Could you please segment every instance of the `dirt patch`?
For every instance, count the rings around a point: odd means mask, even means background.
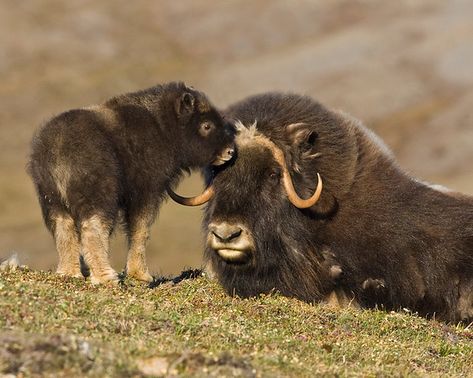
[[[101,376],[111,372],[112,367],[113,355],[93,346],[86,340],[71,335],[34,335],[23,333],[6,332],[0,334],[0,373],[6,375],[11,374],[17,376],[81,376],[86,375]]]
[[[207,356],[201,353],[182,353],[184,354],[171,356],[167,358],[161,357],[156,357],[139,361],[138,366],[139,370],[146,376],[181,376],[204,377],[256,377],[256,371],[253,367],[250,362],[243,358],[224,353],[218,356]]]

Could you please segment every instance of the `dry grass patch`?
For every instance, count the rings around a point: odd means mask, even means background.
[[[276,295],[244,300],[228,297],[217,283],[203,277],[182,281],[178,284],[166,283],[153,289],[128,281],[117,287],[103,286],[95,287],[83,280],[62,278],[50,273],[20,269],[9,272],[0,272],[0,338],[14,342],[0,342],[0,374],[21,372],[47,375],[132,376],[160,375],[203,376],[312,376],[316,375],[369,376],[416,375],[427,376],[473,376],[473,332],[466,326],[449,326],[405,313],[389,313],[378,311],[336,310],[323,305],[312,305]],[[45,345],[47,351],[40,352]]]

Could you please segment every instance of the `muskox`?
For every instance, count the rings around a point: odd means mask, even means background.
[[[59,258],[57,272],[64,275],[81,276],[80,253],[90,269],[91,281],[97,283],[117,280],[117,274],[108,261],[109,237],[118,220],[123,220],[128,237],[129,245],[126,267],[127,275],[145,281],[152,281],[145,259],[145,248],[149,235],[149,229],[156,217],[167,187],[176,183],[182,171],[211,164],[220,164],[232,157],[233,149],[234,129],[211,104],[204,94],[180,83],[169,83],[133,93],[129,93],[112,98],[101,105],[67,111],[53,118],[42,127],[33,139],[29,170],[35,185],[46,225],[54,237]],[[206,193],[189,201],[195,204],[205,201]]]
[[[216,276],[228,293],[246,297],[274,291],[309,302],[328,300],[368,307],[378,306],[389,310],[406,308],[425,316],[433,316],[449,321],[471,321],[473,317],[473,198],[416,180],[401,169],[390,151],[378,137],[358,121],[342,113],[331,111],[308,97],[280,94],[266,94],[248,98],[230,107],[225,114],[240,123],[235,157],[223,166],[207,168],[206,175],[213,194],[205,210],[204,227],[207,237],[205,255]]]

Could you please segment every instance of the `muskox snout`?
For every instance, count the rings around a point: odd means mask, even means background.
[[[218,223],[211,223],[208,228],[208,234],[207,243],[209,247],[217,253],[217,255],[228,263],[233,263],[242,264],[248,262],[252,255],[254,248],[254,243],[250,233],[245,227],[239,224],[224,222],[220,222]]]
[[[231,225],[227,223],[222,223],[217,225],[213,225],[211,231],[214,236],[221,242],[226,243],[231,241],[237,238],[242,234],[242,230],[239,226],[235,225]]]
[[[225,147],[211,164],[216,166],[221,165],[228,161],[232,159],[235,153],[235,149],[233,145],[227,147]]]
[[[235,149],[232,147],[228,148],[227,149],[225,152],[226,154],[229,158],[232,158],[235,152]]]

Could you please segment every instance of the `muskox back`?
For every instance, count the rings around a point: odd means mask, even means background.
[[[408,308],[427,316],[434,316],[453,321],[473,319],[473,199],[469,196],[438,189],[412,178],[400,168],[387,147],[370,131],[357,121],[343,114],[330,111],[309,98],[295,95],[269,94],[249,98],[229,108],[226,114],[248,126],[256,122],[256,134],[271,140],[283,150],[297,191],[306,198],[314,191],[319,173],[323,181],[323,190],[319,201],[309,209],[298,209],[290,204],[281,184],[276,161],[261,144],[250,145],[237,136],[238,157],[223,169],[208,173],[216,192],[206,212],[205,226],[208,231],[207,257],[228,292],[243,295],[255,295],[275,289],[287,295],[310,301],[318,301],[334,297],[367,307],[378,306],[388,309]],[[249,263],[237,264],[225,259],[226,254],[218,251],[236,249],[243,239],[251,242]],[[223,222],[237,237],[226,240],[219,233]]]
[[[36,186],[45,221],[48,227],[52,230],[51,217],[51,212],[67,209],[75,219],[80,220],[87,218],[98,208],[115,213],[114,205],[123,195],[123,189],[119,161],[116,151],[104,129],[99,115],[91,111],[78,109],[61,114],[49,123],[47,127],[40,129],[33,139],[29,171]],[[97,180],[93,186],[87,185],[88,176],[92,176],[88,180]],[[112,204],[113,210],[105,204],[109,200]],[[88,197],[88,201],[83,200]]]

